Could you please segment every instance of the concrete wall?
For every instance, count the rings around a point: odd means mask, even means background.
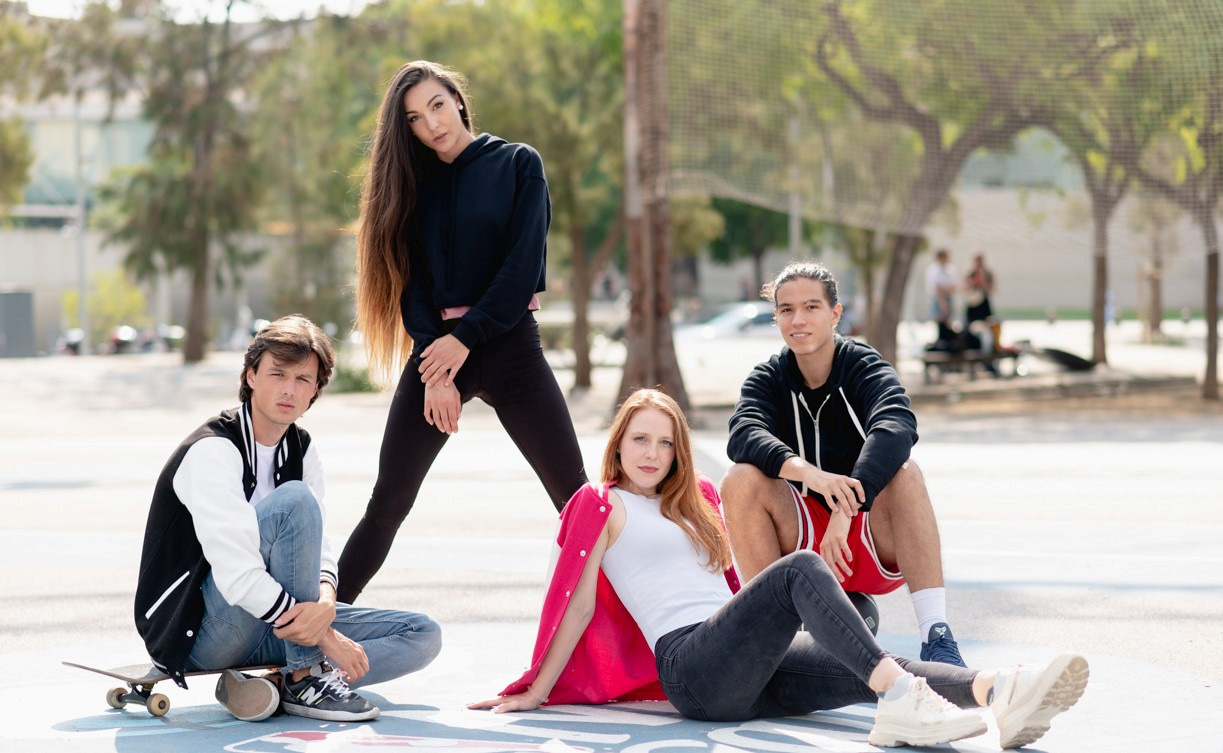
[[[80,265],[76,234],[72,231],[46,230],[0,230],[0,288],[30,290],[34,297],[35,348],[42,353],[53,352],[58,339],[68,330],[62,313],[62,297],[65,292],[77,290]],[[260,264],[246,273],[242,290],[227,290],[219,294],[214,289],[210,306],[212,326],[218,341],[227,341],[235,328],[243,327],[253,318],[275,316],[268,304],[269,279],[281,262],[274,248]],[[155,323],[185,324],[190,291],[189,281],[183,273],[175,273],[165,287],[150,283],[141,285],[148,305],[148,314]],[[103,245],[103,234],[91,232],[85,236],[83,253],[87,279],[91,282],[97,273],[122,267],[123,249],[117,245]],[[277,239],[259,241],[266,246],[277,246]]]

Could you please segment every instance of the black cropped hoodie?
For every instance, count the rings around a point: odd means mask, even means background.
[[[414,341],[413,356],[448,331],[469,349],[513,327],[523,317],[534,294],[545,289],[546,237],[552,216],[543,162],[535,148],[482,133],[450,164],[440,161],[432,151],[423,148],[416,205],[408,241],[409,280],[400,299],[404,325]],[[442,322],[440,309],[470,305],[471,309],[457,321]]]

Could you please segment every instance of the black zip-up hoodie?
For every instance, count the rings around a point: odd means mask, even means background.
[[[482,133],[450,164],[443,163],[430,149],[421,149],[420,176],[408,250],[410,280],[400,299],[404,325],[414,341],[414,356],[448,330],[469,349],[515,326],[525,313],[534,294],[545,289],[546,238],[551,218],[550,200],[542,161],[536,150],[525,144],[513,143]],[[473,307],[456,323],[442,323],[440,309],[463,306]]]
[[[862,509],[869,510],[874,500],[909,457],[913,445],[917,440],[916,419],[896,370],[871,347],[837,335],[831,371],[826,383],[815,389],[806,388],[795,357],[788,347],[757,367],[748,375],[729,423],[728,455],[733,462],[750,463],[772,478],[778,478],[784,462],[798,455],[823,470],[856,478],[862,483],[866,498]],[[822,497],[814,495],[826,507]]]

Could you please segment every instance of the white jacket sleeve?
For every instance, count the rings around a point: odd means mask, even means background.
[[[255,509],[246,499],[242,486],[244,464],[239,449],[226,438],[208,437],[195,443],[188,451],[174,477],[173,486],[176,494],[192,515],[195,531],[219,591],[228,603],[240,607],[257,618],[271,624],[297,602],[268,572],[260,552],[260,534]]]
[[[325,492],[324,473],[317,447],[317,440],[312,440],[303,459],[303,481],[310,487],[319,506],[324,528],[326,527],[327,512],[324,500]],[[324,533],[321,544],[320,581],[328,583],[338,590],[338,567],[329,537]]]

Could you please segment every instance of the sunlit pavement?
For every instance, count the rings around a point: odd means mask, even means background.
[[[480,751],[864,750],[874,709],[858,707],[792,719],[713,725],[682,720],[665,704],[557,708],[515,717],[465,711],[464,702],[490,697],[517,675],[529,657],[554,513],[529,469],[483,405],[467,405],[458,434],[443,452],[386,565],[363,597],[364,603],[427,611],[443,624],[446,645],[438,661],[421,673],[369,689],[384,715],[372,724],[344,726],[281,716],[256,724],[236,722],[212,698],[213,677],[198,678],[188,691],[159,685],[173,703],[168,716],[157,720],[138,707],[112,711],[103,700],[112,680],[59,665],[61,659],[112,667],[144,659],[132,626],[131,601],[149,489],[169,450],[205,418],[235,401],[239,355],[220,352],[196,367],[183,368],[172,355],[0,361],[6,418],[0,425],[0,658],[9,675],[0,700],[0,749],[16,751],[310,751],[380,749]],[[970,663],[980,667],[1039,662],[1067,649],[1088,655],[1093,677],[1083,700],[1031,749],[1055,751],[1223,751],[1223,498],[1219,463],[1223,429],[1216,417],[1081,418],[1027,417],[961,418],[921,413],[922,440],[914,453],[929,481],[941,523],[952,626]],[[303,421],[319,441],[328,470],[328,531],[341,541],[359,517],[373,480],[388,394],[325,395]],[[587,465],[596,468],[618,375],[600,368],[591,391],[571,398]],[[1119,344],[1113,370],[1132,377],[1193,374],[1200,357],[1194,349]],[[912,656],[918,649],[911,606],[903,591],[880,601],[885,647]],[[724,427],[710,420],[696,435],[699,464],[715,480],[726,468]],[[719,352],[724,368],[701,371],[709,395],[735,394],[734,371],[755,354]],[[996,731],[951,747],[963,751],[996,750]]]

